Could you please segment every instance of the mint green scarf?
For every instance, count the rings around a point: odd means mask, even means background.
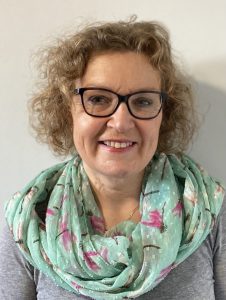
[[[141,222],[136,224],[131,221],[125,221],[119,224],[106,235],[104,231],[104,221],[93,196],[88,179],[79,155],[69,161],[52,167],[42,172],[20,192],[16,193],[5,207],[7,221],[20,250],[28,261],[36,268],[54,280],[56,284],[69,291],[96,299],[122,299],[135,298],[151,290],[162,281],[167,274],[196,250],[206,238],[213,227],[223,201],[224,190],[222,186],[207,175],[205,171],[188,156],[184,156],[180,159],[173,155],[160,154],[154,156],[146,169],[140,199]],[[48,203],[46,212],[45,223],[35,211],[42,201]]]

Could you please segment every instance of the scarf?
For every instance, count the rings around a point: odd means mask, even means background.
[[[21,191],[16,193],[11,200],[6,203],[5,210],[7,221],[16,243],[26,259],[35,267],[52,279],[59,286],[78,295],[82,295],[95,299],[133,299],[151,290],[156,286],[176,267],[195,251],[207,237],[214,225],[223,201],[224,189],[220,183],[215,181],[196,163],[192,159],[185,155],[180,159],[174,155],[166,155],[162,153],[154,156],[146,168],[141,190],[139,211],[141,215],[141,221],[137,224],[129,220],[119,224],[105,234],[103,217],[97,205],[80,157],[76,156],[67,162],[60,163],[42,172]],[[38,206],[46,202],[45,220],[41,219],[37,211]]]

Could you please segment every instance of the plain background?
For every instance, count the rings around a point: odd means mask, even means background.
[[[170,32],[174,53],[188,73],[194,80],[194,87],[198,103],[198,108],[203,118],[203,123],[197,139],[188,152],[192,157],[198,161],[214,176],[226,182],[226,60],[226,40],[225,36],[226,20],[226,0],[192,0],[188,1],[176,0],[116,0],[112,1],[104,0],[19,0],[0,0],[0,96],[0,118],[1,122],[0,131],[1,144],[0,151],[1,180],[0,193],[0,227],[3,223],[3,203],[16,191],[20,189],[38,173],[43,169],[61,160],[52,155],[46,146],[37,144],[29,132],[27,108],[27,102],[34,88],[36,75],[32,62],[32,54],[40,47],[69,31],[75,31],[79,24],[89,21],[126,19],[133,14],[137,15],[139,20],[157,20],[166,25]]]

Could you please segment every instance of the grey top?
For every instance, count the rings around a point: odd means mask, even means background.
[[[214,228],[207,238],[195,252],[176,268],[156,287],[151,291],[137,298],[143,300],[153,299],[164,300],[174,299],[177,300],[226,300],[226,199],[225,199],[220,213]],[[12,237],[7,226],[5,226],[1,234],[0,243],[0,300],[37,300],[76,299],[89,299],[86,297],[78,296],[59,287],[52,281],[42,273],[35,269],[24,259]]]

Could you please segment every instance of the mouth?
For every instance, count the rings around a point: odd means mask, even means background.
[[[108,147],[119,149],[121,149],[131,147],[135,145],[136,143],[137,142],[129,141],[117,141],[107,140],[105,141],[100,141],[99,143],[104,145]]]

